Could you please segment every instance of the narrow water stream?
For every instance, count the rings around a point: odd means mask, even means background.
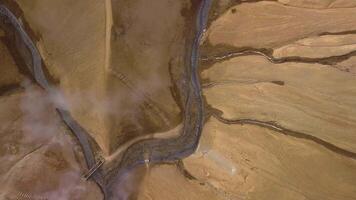
[[[196,25],[196,31],[191,51],[189,71],[190,71],[190,80],[184,113],[184,125],[182,133],[179,137],[167,139],[149,139],[138,141],[125,150],[119,160],[114,160],[115,163],[111,163],[105,170],[99,170],[93,174],[94,181],[99,185],[103,192],[105,199],[110,199],[110,188],[112,180],[137,166],[146,164],[148,159],[150,163],[156,163],[174,161],[185,158],[195,152],[200,138],[204,119],[204,107],[201,92],[201,86],[199,80],[198,69],[199,51],[200,41],[205,30],[211,5],[212,0],[202,0],[197,14]],[[32,57],[32,65],[26,66],[29,68],[38,84],[50,94],[55,93],[46,77],[42,67],[42,60],[36,46],[25,31],[23,26],[17,18],[9,9],[0,4],[0,17],[6,19],[16,31],[20,40],[30,53]],[[94,167],[97,162],[89,142],[90,138],[89,134],[71,117],[70,113],[62,108],[58,107],[57,109],[64,122],[72,131],[81,145],[86,161],[88,169]],[[149,149],[149,154],[145,153],[145,149]]]

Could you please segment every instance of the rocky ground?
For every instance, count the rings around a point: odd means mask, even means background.
[[[195,178],[191,180],[186,178],[187,183],[172,183],[172,188],[179,188],[185,192],[185,199],[322,199],[355,199],[356,161],[355,137],[356,129],[356,104],[355,45],[356,13],[354,1],[316,1],[253,1],[216,3],[212,14],[210,26],[206,33],[202,47],[201,78],[209,115],[203,131],[199,149],[196,154],[184,160],[185,168]],[[147,188],[164,187],[167,178],[154,182],[158,178],[151,175],[147,178]],[[173,176],[180,176],[179,171],[164,166],[151,170],[159,177],[159,169]],[[160,198],[158,193],[151,192],[150,199],[166,199],[167,197]],[[189,189],[185,188],[187,184],[193,184]],[[198,192],[190,195],[191,189]]]
[[[57,0],[49,2],[41,0],[29,1],[17,0],[18,4],[23,11],[26,19],[33,31],[39,35],[38,46],[48,70],[53,78],[58,81],[58,86],[62,91],[70,105],[73,117],[90,132],[103,150],[104,154],[108,155],[114,152],[118,146],[139,136],[165,131],[175,127],[182,121],[181,111],[178,105],[179,98],[175,96],[174,82],[180,78],[185,60],[186,34],[190,32],[185,30],[189,17],[190,1],[156,1],[152,2],[140,1],[95,1],[79,0],[74,3],[70,0]],[[49,10],[54,10],[43,20],[43,14]],[[180,14],[185,10],[186,15]]]
[[[262,200],[278,199],[293,200],[315,200],[326,199],[351,200],[356,198],[356,2],[352,0],[283,0],[250,1],[215,0],[212,5],[208,27],[201,42],[199,72],[205,104],[205,123],[197,151],[192,155],[180,161],[158,165],[146,164],[123,175],[114,185],[114,198],[120,199],[161,200],[185,199],[190,200],[237,200],[241,199]],[[182,80],[191,38],[192,12],[198,1],[128,1],[114,0],[102,1],[86,0],[70,1],[16,0],[31,30],[52,81],[64,94],[74,119],[88,131],[98,144],[107,158],[142,139],[154,137],[163,138],[179,135],[182,128],[182,109],[178,83]],[[4,39],[0,43],[0,145],[0,199],[103,199],[99,187],[92,181],[86,181],[81,177],[87,170],[79,144],[54,110],[53,99],[32,81]],[[0,37],[4,38],[5,32],[0,29]]]

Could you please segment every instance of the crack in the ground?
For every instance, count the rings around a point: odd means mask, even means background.
[[[199,180],[191,174],[185,167],[184,162],[182,160],[178,160],[176,163],[176,166],[177,168],[184,177],[190,180]]]
[[[230,193],[226,191],[220,189],[216,187],[208,181],[200,180],[202,179],[197,178],[185,168],[183,160],[178,160],[175,164],[180,173],[186,178],[191,181],[193,181],[199,184],[200,185],[205,186],[211,189],[218,195],[223,197],[224,199],[229,200],[235,199],[237,198],[236,195]]]
[[[206,57],[201,56],[201,61],[206,63],[213,64],[219,61],[223,61],[236,57],[253,55],[257,55],[265,57],[267,60],[274,64],[278,64],[291,62],[298,63],[317,63],[319,64],[333,66],[354,56],[356,56],[356,50],[349,52],[349,53],[337,56],[332,56],[321,58],[311,58],[305,57],[293,56],[278,58],[273,57],[273,50],[259,49],[250,48],[245,50],[239,51],[230,52],[219,55]]]
[[[318,36],[333,35],[343,35],[356,34],[356,30],[346,30],[348,31],[333,32],[325,32],[318,34]]]
[[[248,4],[262,2],[273,2],[278,3],[278,0],[237,0],[233,6],[237,6],[243,4]]]
[[[251,84],[267,83],[276,84],[274,85],[284,86],[285,84],[285,82],[280,80],[247,80],[243,81],[237,80],[228,80],[212,81],[208,80],[208,82],[202,84],[202,88],[205,89],[211,88],[215,86],[223,85],[236,84],[248,85]]]
[[[245,124],[254,125],[269,129],[280,133],[285,135],[290,136],[301,139],[312,141],[339,155],[350,158],[356,160],[356,153],[346,150],[326,141],[314,136],[301,132],[296,131],[289,129],[277,124],[276,122],[272,121],[263,121],[252,119],[228,119],[224,118],[220,115],[213,113],[212,116],[216,118],[219,121],[225,124],[231,125],[232,124],[244,125]]]

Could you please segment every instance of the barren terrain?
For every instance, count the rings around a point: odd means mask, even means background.
[[[179,0],[108,0],[104,1],[88,0],[0,0],[0,199],[105,199],[174,200],[178,199],[197,200],[268,200],[272,199],[295,200],[351,200],[356,198],[356,4],[353,0]]]

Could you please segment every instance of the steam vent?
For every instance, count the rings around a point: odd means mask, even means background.
[[[0,0],[0,200],[356,200],[356,0]]]

